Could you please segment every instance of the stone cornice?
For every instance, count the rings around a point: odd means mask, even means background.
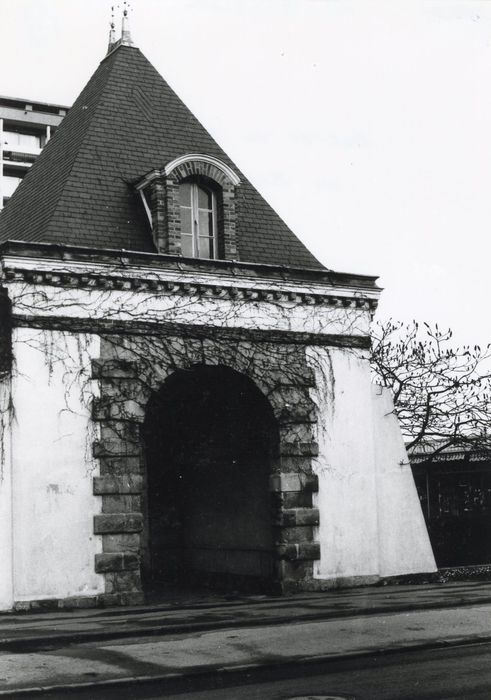
[[[180,279],[138,274],[118,274],[114,271],[108,271],[104,274],[98,271],[70,269],[66,267],[59,269],[52,267],[48,270],[38,267],[26,268],[14,263],[12,266],[5,264],[2,275],[4,283],[16,282],[32,285],[45,285],[68,288],[115,290],[125,290],[146,293],[165,293],[196,297],[213,297],[238,301],[243,300],[269,302],[293,302],[305,305],[325,305],[335,307],[374,310],[378,301],[361,293],[356,295],[345,289],[334,289],[327,293],[315,288],[302,288],[286,284],[247,284],[246,280],[233,280],[229,283],[225,280],[199,280],[187,275]]]
[[[297,280],[301,282],[314,282],[332,287],[339,286],[348,286],[380,293],[381,289],[376,284],[377,276],[351,274],[324,269],[274,265],[231,260],[188,258],[170,255],[123,250],[93,248],[89,247],[35,242],[11,241],[0,243],[0,259],[13,256],[20,258],[41,258],[54,261],[77,262],[125,267],[132,266],[153,267],[165,270],[175,269],[195,272],[202,271],[211,271],[217,274],[232,272],[234,276],[247,275],[258,277],[276,278],[282,280]]]
[[[273,302],[289,301],[300,304],[348,307],[375,310],[380,292],[373,277],[355,277],[327,271],[286,269],[270,266],[212,261],[213,265],[203,264],[211,261],[192,261],[174,256],[136,254],[123,251],[92,251],[90,249],[9,242],[0,246],[3,282],[56,286],[64,288],[131,290],[140,292],[169,293],[192,296]]]
[[[361,350],[368,350],[371,345],[370,336],[361,335],[325,334],[279,330],[221,327],[204,324],[190,324],[166,322],[149,322],[133,320],[91,319],[76,318],[64,316],[38,316],[23,314],[13,314],[12,325],[17,328],[33,328],[105,335],[172,336],[201,339],[212,338],[233,342],[242,341],[328,347],[338,347]]]

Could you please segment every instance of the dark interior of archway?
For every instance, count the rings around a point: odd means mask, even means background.
[[[146,544],[143,573],[147,592],[187,587],[224,591],[271,592],[274,587],[272,512],[269,479],[278,447],[278,430],[269,402],[249,378],[225,367],[202,366],[174,372],[150,401],[144,426],[147,465]]]

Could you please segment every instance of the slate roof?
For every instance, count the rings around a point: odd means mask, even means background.
[[[103,60],[47,145],[0,215],[0,241],[13,240],[78,245],[100,248],[151,252],[155,250],[145,213],[140,199],[134,191],[134,184],[153,169],[160,169],[177,157],[189,153],[204,153],[219,158],[237,172],[241,180],[237,193],[237,232],[239,259],[249,262],[324,269],[250,183],[138,49],[121,44]]]

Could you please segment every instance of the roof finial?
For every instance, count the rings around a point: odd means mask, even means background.
[[[111,6],[111,18],[109,35],[108,48],[108,53],[112,50],[116,42],[115,26],[114,15],[114,6]]]
[[[131,37],[131,33],[129,27],[128,13],[130,6],[127,0],[124,0],[123,14],[122,19],[122,24],[121,45],[132,46],[134,45]]]

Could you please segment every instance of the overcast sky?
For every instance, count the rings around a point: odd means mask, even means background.
[[[486,343],[491,340],[491,320],[489,284],[491,257],[491,2],[448,1],[242,0],[133,0],[130,14],[133,40],[299,237],[326,266],[337,270],[379,275],[384,290],[379,315],[433,321],[452,326],[459,342]],[[120,6],[105,0],[0,0],[0,94],[71,104],[106,52],[111,4]]]

